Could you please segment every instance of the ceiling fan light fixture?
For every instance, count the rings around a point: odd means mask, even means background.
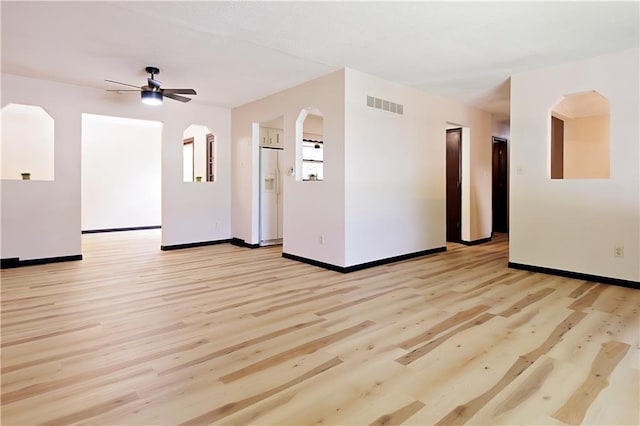
[[[145,105],[157,106],[162,104],[163,100],[163,98],[162,93],[155,91],[142,91],[141,94],[142,103],[147,104]]]
[[[109,89],[106,91],[121,92],[140,92],[142,103],[146,105],[157,106],[162,105],[164,97],[184,103],[191,101],[191,98],[181,95],[197,95],[196,91],[192,88],[161,88],[161,82],[155,80],[155,75],[159,74],[159,69],[155,67],[146,67],[145,71],[151,75],[147,80],[147,84],[142,86],[137,86],[130,84],[112,80],[104,80],[108,82],[130,87],[134,88],[137,90],[127,89]]]

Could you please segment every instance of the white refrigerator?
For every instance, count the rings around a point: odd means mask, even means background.
[[[283,149],[260,147],[260,245],[282,244],[283,232],[282,173]]]

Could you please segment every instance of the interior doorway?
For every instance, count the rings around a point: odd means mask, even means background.
[[[259,132],[259,176],[260,180],[259,205],[259,242],[260,246],[283,244],[284,213],[283,204],[284,187],[283,182],[284,158],[284,145],[283,116],[260,125]]]
[[[446,240],[450,242],[459,242],[462,240],[461,235],[462,211],[461,164],[462,134],[462,128],[446,129],[446,219]]]
[[[493,137],[492,152],[492,198],[493,220],[493,232],[508,233],[508,147],[507,140],[502,138]]]
[[[81,229],[83,233],[155,228],[161,228],[161,154],[162,122],[82,113],[81,164]]]

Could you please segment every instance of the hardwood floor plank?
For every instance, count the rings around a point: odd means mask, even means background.
[[[591,307],[598,298],[608,287],[608,286],[600,284],[594,286],[585,294],[567,307],[571,309],[578,311],[586,309]]]
[[[535,368],[535,371],[528,376],[508,398],[499,404],[494,411],[495,416],[499,416],[505,412],[512,410],[528,399],[541,388],[545,380],[552,373],[554,366],[553,359],[547,358]]]
[[[223,406],[207,412],[182,424],[184,425],[198,425],[206,423],[211,423],[249,406],[278,393],[306,380],[324,372],[342,363],[340,359],[335,358],[298,377],[283,384],[267,391],[254,395],[243,400],[227,404]]]
[[[336,312],[340,310],[347,309],[359,304],[364,303],[383,296],[388,294],[394,292],[404,289],[406,287],[397,287],[386,291],[361,298],[353,301],[340,304],[317,312],[316,311],[316,315],[320,316],[324,316],[330,313]]]
[[[449,244],[445,252],[343,274],[282,258],[279,245],[251,250],[225,244],[165,252],[160,251],[160,230],[82,235],[84,261],[32,266],[1,271],[1,423],[9,425],[56,424],[321,424],[332,425],[465,423],[470,424],[637,424],[640,420],[640,291],[508,268],[508,236],[497,233],[491,242],[475,246]]]
[[[262,310],[254,312],[251,314],[257,317],[265,315],[281,309],[284,309],[293,306],[298,306],[301,304],[310,302],[329,297],[346,293],[353,291],[358,289],[358,287],[353,286],[337,290],[308,297],[291,302],[283,304],[274,305]]]
[[[483,394],[472,400],[455,408],[443,418],[435,424],[440,425],[452,425],[465,423],[486,404],[494,397],[519,376],[528,368],[537,361],[539,357],[546,353],[560,341],[563,335],[569,331],[575,324],[584,318],[585,314],[581,312],[574,312],[558,325],[541,345],[526,354],[520,356],[498,382]]]
[[[116,408],[127,404],[138,399],[136,392],[132,392],[127,394],[102,403],[97,404],[62,417],[55,418],[44,423],[46,425],[61,425],[75,423],[103,414]]]
[[[230,354],[237,351],[248,347],[257,343],[264,342],[287,333],[301,329],[324,321],[324,319],[318,319],[318,320],[301,323],[263,335],[257,337],[213,352],[201,357],[160,372],[157,374],[161,375],[173,373],[175,371],[193,366],[213,359],[222,356]]]
[[[554,289],[550,288],[544,288],[536,292],[529,294],[512,305],[497,315],[508,317],[520,312],[523,309],[541,300],[555,291]]]
[[[588,376],[582,384],[577,388],[569,399],[559,410],[554,413],[553,417],[566,423],[571,424],[578,424],[582,422],[587,410],[602,390],[608,386],[608,378],[611,373],[626,354],[629,349],[629,345],[623,343],[612,341],[604,344],[593,362],[591,370]]]
[[[581,284],[567,296],[575,299],[581,296],[586,292],[592,289],[596,284],[591,282],[586,281]]]
[[[425,406],[425,404],[419,401],[415,401],[410,404],[400,408],[391,413],[383,415],[370,424],[370,426],[378,426],[395,425],[400,424],[405,421]]]
[[[35,336],[26,337],[26,338],[9,341],[3,340],[0,346],[3,348],[20,344],[32,342],[38,340],[45,339],[69,333],[73,333],[77,331],[89,329],[97,327],[101,324],[98,323],[92,323],[57,331],[48,333]]]
[[[450,338],[461,332],[470,328],[479,326],[492,319],[494,315],[489,313],[485,313],[475,319],[466,323],[443,335],[413,350],[400,358],[395,360],[403,365],[407,365],[424,356],[436,348]]]
[[[438,323],[422,333],[418,335],[399,343],[398,346],[404,349],[409,349],[414,346],[427,340],[429,340],[439,334],[464,322],[465,322],[489,309],[489,306],[482,305],[478,305],[463,311],[458,312],[454,315]]]
[[[252,364],[220,377],[219,379],[224,383],[229,383],[256,372],[270,367],[281,362],[303,355],[315,352],[342,339],[344,339],[362,330],[375,325],[372,321],[365,321],[359,324],[321,338],[313,340],[290,349],[273,356]]]

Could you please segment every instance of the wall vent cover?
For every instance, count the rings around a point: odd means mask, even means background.
[[[367,96],[366,105],[370,107],[398,114],[403,115],[403,105],[371,96]]]

